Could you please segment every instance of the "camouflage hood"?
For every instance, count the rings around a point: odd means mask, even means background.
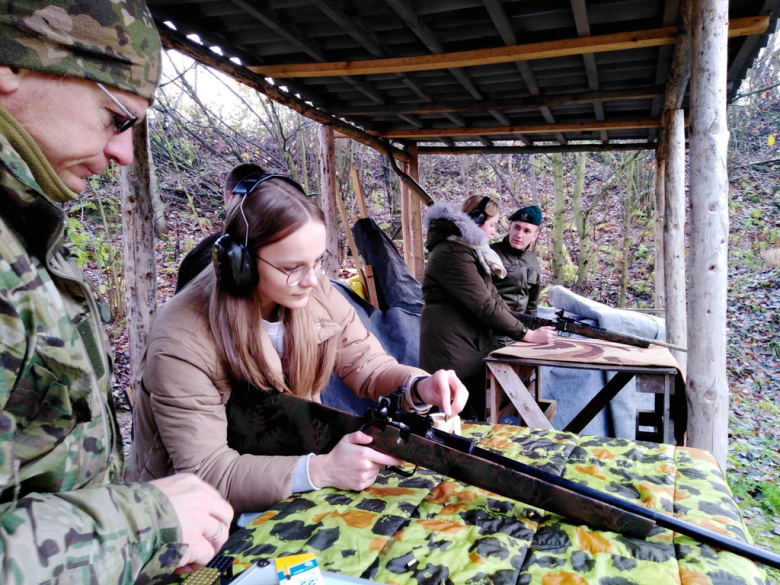
[[[161,48],[159,36],[144,0],[36,0],[6,0],[0,13],[0,65],[11,66],[95,81],[142,96],[152,102],[160,78]]]

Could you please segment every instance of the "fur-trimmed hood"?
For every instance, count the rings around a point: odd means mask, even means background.
[[[426,246],[430,253],[439,243],[446,240],[453,241],[472,248],[476,254],[479,262],[486,274],[495,274],[501,279],[506,276],[506,271],[499,257],[488,245],[488,236],[477,225],[470,216],[447,202],[441,202],[434,205],[426,215],[423,221],[428,231]]]
[[[437,244],[451,236],[461,236],[466,243],[475,248],[488,245],[488,237],[465,212],[446,202],[439,202],[432,206],[423,219],[423,224],[428,231],[426,246],[431,251]]]

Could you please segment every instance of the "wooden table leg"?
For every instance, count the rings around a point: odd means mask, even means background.
[[[622,372],[618,372],[604,387],[580,412],[563,430],[567,432],[580,433],[584,428],[629,381],[634,377],[634,373]]]
[[[663,433],[663,443],[667,444],[671,444],[673,440],[671,429],[670,408],[670,397],[673,380],[671,375],[667,374],[664,377],[663,409],[662,417]]]
[[[493,395],[498,394],[497,389],[499,384],[515,406],[519,416],[531,428],[552,429],[552,425],[547,419],[531,394],[511,367],[505,364],[494,362],[487,362],[488,369],[492,380],[497,385],[493,390]],[[491,420],[494,415],[491,410]]]
[[[501,399],[501,392],[500,387],[495,377],[489,368],[487,368],[486,375],[486,407],[489,413],[488,422],[495,424],[499,423],[499,407]]]

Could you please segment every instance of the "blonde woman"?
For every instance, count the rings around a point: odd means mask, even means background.
[[[507,274],[499,257],[488,245],[489,237],[494,234],[500,217],[498,204],[488,197],[476,195],[467,199],[460,210],[446,202],[434,204],[423,220],[428,230],[426,244],[429,254],[422,284],[424,306],[421,319],[420,364],[421,368],[452,369],[468,388],[469,400],[463,416],[481,421],[485,414],[485,369],[483,358],[499,347],[498,335],[529,342],[544,343],[552,341],[556,334],[552,327],[544,327],[530,331],[512,315],[490,279],[494,274],[501,278]]]
[[[205,270],[160,311],[151,333],[136,411],[137,415],[133,447],[133,461],[139,478],[144,480],[192,471],[218,489],[238,513],[261,511],[294,493],[330,486],[358,491],[374,483],[379,467],[400,461],[364,446],[371,439],[359,432],[348,435],[328,454],[302,457],[260,456],[239,453],[228,446],[226,407],[234,381],[247,382],[266,392],[285,392],[316,401],[333,371],[359,396],[374,399],[405,386],[408,408],[423,410],[434,404],[450,415],[462,411],[468,393],[452,371],[439,371],[432,375],[420,369],[397,364],[362,325],[354,310],[320,273],[325,259],[326,233],[323,213],[290,177],[262,174],[245,179],[234,189],[222,236],[215,246],[220,270]]]

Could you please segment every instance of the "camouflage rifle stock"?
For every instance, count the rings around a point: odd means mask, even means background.
[[[687,353],[687,348],[655,339],[651,339],[633,335],[614,332],[609,330],[580,323],[571,318],[565,317],[563,308],[556,315],[556,320],[545,319],[521,313],[513,312],[510,313],[530,329],[534,330],[546,326],[552,327],[559,331],[579,335],[585,337],[629,345],[642,348],[646,348],[652,344]]]
[[[432,418],[404,411],[404,394],[400,391],[383,398],[362,417],[287,394],[268,392],[245,384],[235,388],[227,405],[229,445],[241,453],[261,455],[295,455],[328,453],[344,435],[360,430],[372,437],[371,447],[378,451],[492,492],[586,524],[594,528],[645,539],[657,525],[688,536],[718,549],[722,549],[780,569],[780,555],[762,549],[623,499],[571,481],[478,447],[474,441],[432,428]]]

